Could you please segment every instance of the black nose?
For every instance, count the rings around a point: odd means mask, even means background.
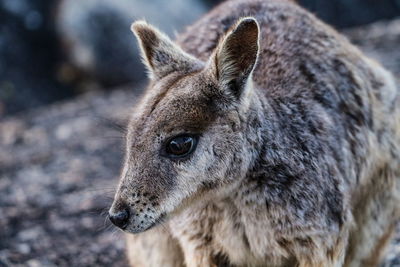
[[[127,209],[123,210],[114,214],[109,214],[110,221],[115,225],[120,228],[123,229],[127,226],[129,219],[129,211],[130,210]]]

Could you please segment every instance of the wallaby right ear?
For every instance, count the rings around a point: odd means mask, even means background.
[[[244,88],[246,83],[250,77],[257,61],[259,48],[259,27],[255,18],[251,17],[246,17],[241,19],[237,22],[220,42],[217,47],[212,59],[214,74],[220,84],[221,88],[236,96],[240,96]]]
[[[166,35],[162,33],[154,27],[148,24],[144,21],[137,21],[132,24],[131,29],[139,41],[143,61],[147,67],[151,79],[159,79],[175,71],[189,71],[199,66],[201,62],[185,52],[171,41]]]

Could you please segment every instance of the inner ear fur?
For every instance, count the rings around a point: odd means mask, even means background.
[[[236,95],[240,94],[251,74],[257,62],[259,47],[259,27],[255,18],[250,17],[246,17],[241,19],[235,24],[218,45],[214,55],[214,60],[213,60],[215,76],[221,87],[230,89]]]

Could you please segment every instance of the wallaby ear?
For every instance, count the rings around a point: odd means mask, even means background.
[[[259,27],[257,21],[251,17],[247,17],[239,20],[226,35],[218,45],[213,57],[214,70],[215,76],[223,90],[230,90],[235,96],[239,97],[245,86],[253,70],[257,60],[259,47]]]
[[[163,77],[174,71],[189,71],[199,66],[200,62],[198,60],[186,53],[179,47],[172,42],[169,37],[162,33],[154,27],[143,21],[137,21],[132,24],[131,29],[137,38],[139,43],[143,60],[148,69],[150,78],[154,79],[158,79]]]

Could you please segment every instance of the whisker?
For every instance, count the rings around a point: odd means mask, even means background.
[[[125,137],[123,136],[103,136],[100,138],[107,139],[114,139],[121,140],[125,140]]]
[[[100,116],[95,116],[95,118],[99,124],[100,125],[109,129],[115,130],[116,131],[124,135],[126,135],[127,131],[127,122],[123,121],[119,121],[117,120],[104,117]]]

